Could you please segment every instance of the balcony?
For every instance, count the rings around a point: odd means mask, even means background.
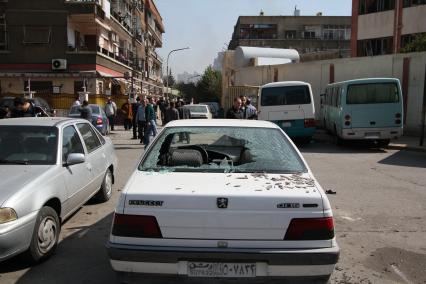
[[[93,4],[102,5],[101,0],[65,0],[65,3],[78,3],[89,4]]]

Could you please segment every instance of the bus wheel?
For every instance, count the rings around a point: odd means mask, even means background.
[[[389,145],[390,141],[390,139],[380,139],[382,140],[378,140],[377,143],[378,147],[381,148],[385,148]]]
[[[334,126],[334,131],[333,135],[334,133],[333,139],[334,137],[334,144],[337,144],[335,145],[340,146],[344,144],[344,140],[341,138],[339,136],[337,132],[336,126]]]

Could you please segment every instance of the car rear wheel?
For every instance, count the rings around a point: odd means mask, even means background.
[[[49,257],[53,253],[57,246],[60,230],[60,223],[59,218],[56,212],[53,208],[45,206],[40,211],[37,218],[31,241],[30,246],[26,254],[26,258],[32,262],[39,262]]]
[[[113,178],[110,169],[107,169],[100,189],[96,195],[95,197],[98,201],[103,202],[105,202],[109,200],[112,195],[112,184]]]

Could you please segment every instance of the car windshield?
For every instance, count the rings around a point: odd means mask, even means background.
[[[190,112],[201,113],[207,113],[207,107],[205,106],[187,106],[185,107],[189,108]]]
[[[175,127],[166,128],[139,166],[140,171],[165,171],[188,172],[212,172],[269,173],[302,173],[308,170],[290,142],[279,129],[268,128],[228,127]]]
[[[70,112],[69,114],[71,115],[80,114],[79,108],[80,110],[81,106],[73,106],[72,108],[71,106]],[[99,114],[100,112],[100,108],[98,106],[94,105],[89,105],[92,111],[92,114]]]
[[[58,133],[56,127],[23,126],[0,126],[0,164],[29,164],[48,165],[56,163],[57,147],[57,141]]]

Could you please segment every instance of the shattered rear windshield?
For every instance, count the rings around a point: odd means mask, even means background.
[[[175,127],[166,128],[139,166],[139,170],[144,171],[204,172],[227,172],[250,173],[258,172],[285,173],[298,173],[307,172],[304,163],[288,140],[279,129],[265,128],[215,127]]]

